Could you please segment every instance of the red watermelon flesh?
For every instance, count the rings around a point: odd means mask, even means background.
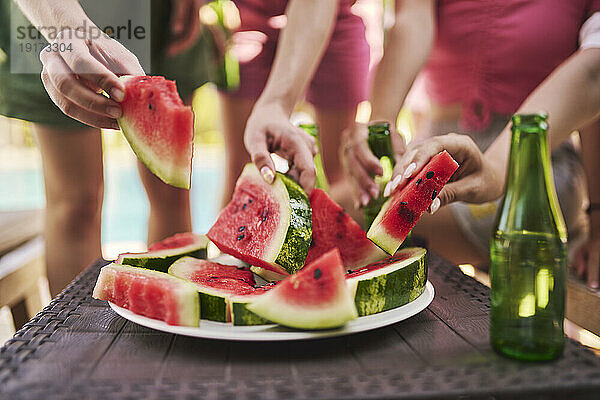
[[[293,275],[280,282],[269,291],[250,303],[246,308],[261,317],[284,326],[303,329],[326,329],[342,326],[348,321],[356,318],[357,314],[352,295],[346,285],[345,271],[340,254],[336,248],[319,257],[312,263]]]
[[[190,185],[194,129],[194,115],[191,107],[185,106],[179,95],[174,81],[167,80],[161,76],[124,76],[120,78],[125,86],[125,98],[121,104],[123,113],[118,122],[125,136],[136,155],[147,167],[163,181],[174,186],[189,189]]]
[[[362,266],[386,258],[387,254],[380,249],[369,240],[357,222],[352,219],[343,209],[330,198],[326,192],[320,189],[314,189],[310,196],[310,202],[312,209],[312,221],[313,225],[312,240],[309,252],[306,259],[305,264],[309,264],[327,252],[335,248],[339,249],[344,266],[351,268]]]
[[[432,158],[405,186],[398,190],[388,199],[375,219],[366,236],[389,254],[394,254],[400,246],[423,213],[427,210],[439,192],[452,176],[459,166],[448,152],[444,150]]]
[[[164,273],[146,269],[115,264],[109,264],[101,269],[92,297],[102,300],[107,300],[118,306],[128,309],[133,312],[147,317],[164,321],[171,325],[198,326],[199,320],[199,305],[198,294],[193,285],[183,280]]]
[[[184,232],[182,233],[178,233],[163,240],[158,242],[153,243],[148,247],[148,251],[154,251],[158,250],[180,248],[186,246],[191,245],[197,242],[198,236],[191,232]]]

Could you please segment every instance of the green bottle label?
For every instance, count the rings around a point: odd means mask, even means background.
[[[315,188],[321,189],[327,192],[329,189],[329,185],[325,173],[322,160],[321,151],[318,128],[316,124],[301,124],[298,126],[315,138],[316,142],[317,149],[317,153],[314,157],[315,170],[316,174]]]
[[[542,360],[553,359],[561,354],[564,344],[563,326],[566,280],[566,261],[567,249],[566,230],[555,192],[546,133],[546,114],[513,115],[512,140],[505,192],[490,245],[491,308],[490,313],[490,340],[493,347],[500,353],[514,358],[526,360]]]

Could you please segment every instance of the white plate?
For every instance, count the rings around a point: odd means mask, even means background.
[[[428,280],[424,291],[418,298],[406,305],[387,311],[368,316],[361,317],[349,322],[341,328],[318,331],[306,331],[290,329],[273,324],[252,326],[235,326],[230,323],[216,322],[202,319],[199,327],[190,327],[169,325],[162,321],[142,316],[108,302],[110,307],[119,315],[133,322],[143,326],[165,332],[195,337],[217,339],[243,341],[281,341],[314,339],[346,335],[366,331],[385,326],[404,320],[422,311],[430,304],[434,297],[434,287]]]

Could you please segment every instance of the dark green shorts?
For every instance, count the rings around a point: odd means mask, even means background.
[[[39,74],[14,74],[10,72],[10,4],[12,0],[0,0],[0,115],[16,118],[38,123],[69,128],[81,128],[86,126],[64,115],[61,111],[50,99],[44,88]],[[166,46],[169,39],[170,1],[152,0],[151,21],[152,28],[151,59],[152,70],[146,72],[153,75],[162,75],[172,80],[176,80],[179,92],[184,101],[190,98],[194,90],[201,86],[208,81],[207,67],[211,52],[211,43],[210,38],[206,31],[191,48],[176,56],[172,57],[166,57]]]

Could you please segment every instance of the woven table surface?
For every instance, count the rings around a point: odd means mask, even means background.
[[[246,399],[529,399],[600,399],[600,358],[572,340],[567,340],[563,357],[551,363],[524,363],[502,358],[492,351],[488,342],[489,289],[434,254],[429,254],[429,279],[435,287],[435,298],[428,308],[416,316],[388,327],[345,337],[294,342],[232,342],[184,337],[151,330],[127,321],[113,312],[106,303],[90,297],[100,267],[107,262],[99,261],[86,270],[0,350],[0,399],[167,399],[171,398],[221,400]]]

